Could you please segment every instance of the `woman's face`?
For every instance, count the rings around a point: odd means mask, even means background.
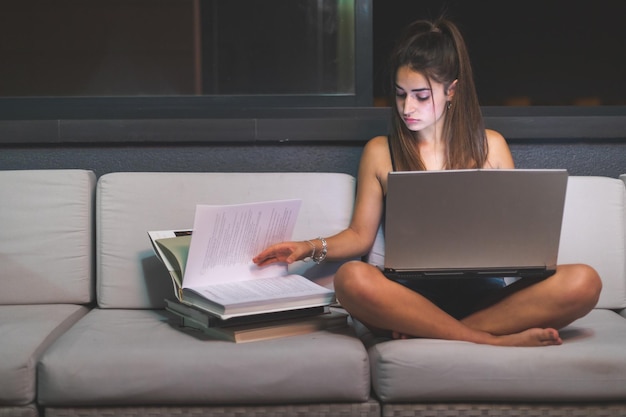
[[[395,82],[395,88],[396,106],[399,114],[409,130],[417,132],[432,127],[441,119],[445,112],[448,100],[453,96],[450,93],[446,94],[444,85],[431,80],[429,81],[422,73],[414,71],[407,66],[402,66],[397,70]],[[453,88],[448,91],[453,92]]]

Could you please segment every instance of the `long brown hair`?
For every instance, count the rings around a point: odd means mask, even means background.
[[[422,73],[428,80],[443,84],[446,92],[454,81],[458,80],[454,97],[447,108],[442,133],[446,151],[445,169],[481,168],[485,164],[487,157],[487,143],[484,124],[476,92],[467,48],[460,32],[456,26],[448,20],[442,18],[433,22],[424,20],[417,21],[408,26],[391,54],[390,66],[391,94],[395,91],[395,77],[399,68],[407,66],[412,70]],[[392,115],[390,141],[392,155],[398,170],[426,170],[415,144],[415,133],[409,130],[402,119],[397,108],[393,108]]]

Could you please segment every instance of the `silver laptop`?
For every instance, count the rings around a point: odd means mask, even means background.
[[[386,203],[384,273],[391,279],[458,277],[546,277],[555,273],[568,175],[566,170],[521,170],[468,170],[396,172],[389,173]]]

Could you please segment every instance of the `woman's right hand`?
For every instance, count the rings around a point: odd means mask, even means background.
[[[267,248],[253,258],[253,262],[258,266],[263,266],[279,262],[283,262],[289,264],[305,258],[311,255],[312,249],[311,245],[307,241],[297,242],[291,241],[289,242],[284,242],[273,245]]]

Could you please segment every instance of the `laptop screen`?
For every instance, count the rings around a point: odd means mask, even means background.
[[[515,271],[532,270],[555,270],[567,183],[567,170],[450,170],[444,171],[395,172],[389,173],[385,227],[385,270],[414,273],[421,272],[432,274],[463,273],[470,275],[490,274],[507,272],[518,275]]]

